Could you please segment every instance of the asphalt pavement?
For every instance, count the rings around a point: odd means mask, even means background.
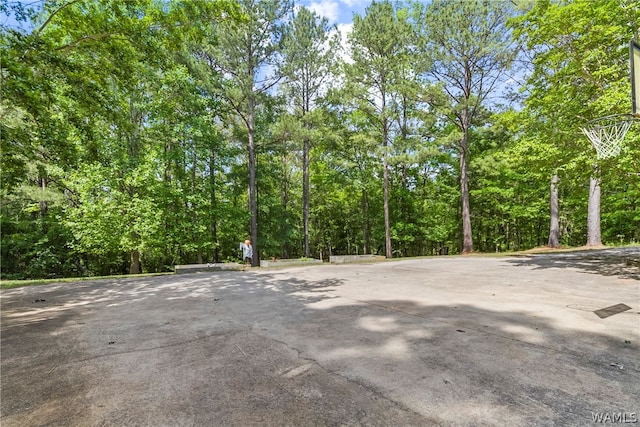
[[[618,249],[511,257],[453,256],[353,264],[211,272],[153,277],[85,281],[10,289],[1,292],[0,421],[1,426],[494,426],[585,426],[615,422],[640,423],[640,248]]]

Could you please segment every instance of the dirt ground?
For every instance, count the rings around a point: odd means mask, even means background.
[[[3,290],[1,296],[0,424],[4,427],[17,426],[371,426],[505,426],[584,426],[615,422],[638,423],[640,413],[640,247],[505,257],[436,257],[361,264],[325,265],[271,270],[225,271],[154,277],[88,281]]]

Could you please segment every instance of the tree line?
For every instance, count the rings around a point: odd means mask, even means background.
[[[619,157],[599,161],[580,127],[593,118],[630,111],[629,39],[640,39],[640,11],[632,0],[510,1],[434,0],[430,3],[373,1],[362,15],[354,15],[352,31],[345,38],[325,18],[289,0],[197,0],[170,2],[151,0],[46,0],[41,7],[1,0],[0,10],[22,24],[2,27],[0,128],[1,136],[1,270],[3,278],[33,278],[169,271],[177,264],[233,261],[239,259],[238,241],[252,240],[255,259],[307,257],[326,259],[329,255],[376,253],[390,257],[521,250],[539,246],[572,246],[626,243],[640,241],[640,139],[638,125],[630,129]],[[587,206],[595,187],[601,195],[601,205]]]

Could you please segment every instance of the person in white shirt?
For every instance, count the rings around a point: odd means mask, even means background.
[[[252,263],[253,251],[252,246],[250,240],[244,240],[246,241],[240,243],[240,250],[242,250],[243,260],[246,266],[247,265],[251,265]]]

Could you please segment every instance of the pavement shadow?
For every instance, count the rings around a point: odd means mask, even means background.
[[[334,290],[343,283],[342,279],[334,278],[311,281],[294,279],[280,280],[281,274],[264,272],[255,274],[250,271],[231,271],[227,272],[201,273],[143,278],[103,279],[69,283],[33,286],[3,291],[0,295],[0,310],[2,317],[0,328],[3,343],[11,347],[11,338],[15,337],[19,343],[24,344],[24,339],[30,331],[41,335],[57,335],[56,330],[65,327],[70,322],[79,322],[78,316],[88,316],[99,311],[128,314],[130,310],[165,310],[168,316],[172,310],[206,314],[220,304],[220,300],[244,299],[252,296],[259,297],[265,306],[287,294],[295,294],[296,300],[306,303],[310,303],[331,297],[326,294]],[[5,359],[12,352],[5,350],[0,355]]]
[[[107,280],[16,289],[2,294],[2,419],[9,425],[18,425],[46,407],[48,424],[133,425],[171,424],[210,425],[588,425],[594,411],[634,411],[640,398],[640,366],[637,359],[640,338],[634,329],[603,333],[565,325],[545,316],[497,307],[491,310],[470,304],[440,304],[430,304],[405,298],[348,297],[342,290],[349,280],[339,277],[302,279],[289,272],[246,271]],[[539,268],[576,268],[595,273],[590,261],[578,262],[581,258],[538,260],[534,258],[509,261]],[[623,312],[613,318],[634,325],[639,321],[637,312]],[[169,410],[176,414],[189,414],[190,418],[180,423],[163,418]],[[585,322],[611,322],[588,317]],[[87,376],[93,370],[99,379]],[[95,409],[96,399],[104,408]]]
[[[291,279],[283,282],[280,272],[253,272],[249,270],[140,278],[104,279],[17,288],[0,293],[0,374],[2,413],[0,420],[2,425],[96,425],[95,420],[85,418],[92,412],[81,403],[70,401],[60,404],[68,396],[80,396],[95,389],[95,380],[81,376],[75,367],[86,365],[100,366],[100,360],[186,348],[217,339],[216,337],[250,331],[254,324],[270,319],[274,322],[292,321],[304,308],[303,303],[311,303],[326,298],[326,293],[343,284],[341,279],[309,281]],[[33,407],[57,407],[42,416],[41,424],[30,419]],[[220,425],[216,419],[194,425]],[[135,420],[132,425],[150,425],[147,421]],[[22,413],[27,417],[16,420],[12,417]],[[154,376],[162,378],[162,372],[154,372]],[[284,308],[278,301],[288,301]],[[132,424],[125,420],[121,425]],[[295,298],[285,298],[295,293]]]
[[[539,254],[533,255],[529,257],[520,257],[509,259],[508,262],[516,266],[525,266],[532,267],[536,269],[565,268],[577,269],[585,272],[607,276],[618,276],[622,278],[629,279],[640,280],[640,247],[628,247],[611,249],[578,251],[569,253]]]
[[[635,402],[640,401],[640,367],[636,356],[640,350],[638,331],[631,328],[624,333],[610,334],[589,332],[560,325],[551,319],[529,313],[497,309],[489,310],[470,305],[426,305],[407,300],[365,300],[354,306],[344,306],[331,309],[331,318],[343,319],[344,326],[331,325],[334,332],[321,341],[316,337],[312,348],[322,347],[317,353],[324,366],[337,366],[364,384],[373,384],[417,411],[424,411],[431,416],[440,414],[443,425],[588,425],[593,413],[610,410],[600,396],[618,394],[617,407],[633,411]],[[638,325],[638,313],[628,312],[618,316],[630,325]]]

